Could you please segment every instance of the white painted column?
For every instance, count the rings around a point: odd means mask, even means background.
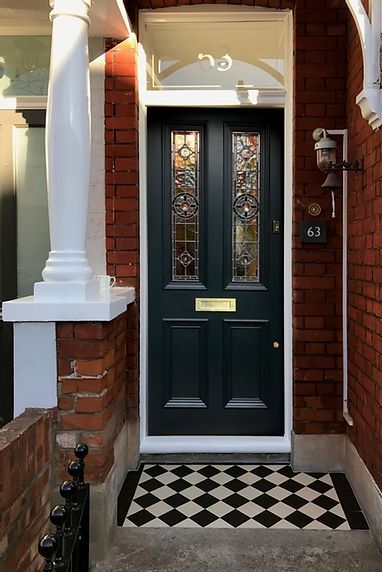
[[[90,101],[88,39],[89,11],[92,0],[49,0],[52,8],[50,15],[53,27],[47,110],[46,138],[47,180],[51,250],[42,274],[44,282],[35,283],[35,301],[62,300],[84,300],[95,291],[95,283],[91,281],[92,273],[86,254],[86,230],[90,169]]]

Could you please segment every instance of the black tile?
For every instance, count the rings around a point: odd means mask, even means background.
[[[235,528],[250,520],[250,518],[244,514],[237,510],[234,510],[229,513],[223,516],[222,519],[223,520],[228,523]]]
[[[352,511],[360,511],[361,508],[346,477],[344,473],[332,473],[330,476],[337,494],[345,513]]]
[[[262,479],[252,484],[251,486],[258,490],[262,491],[263,492],[267,492],[276,487],[276,485],[265,479]]]
[[[206,493],[194,499],[193,498],[193,502],[199,505],[204,508],[207,508],[214,504],[218,502],[218,499],[212,496],[207,493]]]
[[[266,510],[253,517],[253,519],[261,524],[266,527],[269,528],[273,526],[277,523],[282,519],[271,512],[267,510]]]
[[[277,470],[278,473],[288,478],[293,478],[297,473],[294,472],[290,466],[291,465],[285,465],[285,466]]]
[[[137,526],[142,526],[146,524],[155,518],[155,516],[149,512],[144,509],[142,510],[129,516],[128,519],[132,522]]]
[[[321,495],[315,499],[314,498],[311,502],[322,508],[326,510],[330,510],[331,509],[338,504],[338,502],[329,497],[324,495]]]
[[[189,499],[178,493],[164,499],[164,502],[175,508],[180,506],[190,501],[189,500]]]
[[[204,510],[194,515],[189,518],[198,524],[198,525],[203,527],[207,526],[217,519],[217,517],[206,510]]]
[[[264,494],[255,498],[254,503],[266,509],[271,507],[273,506],[279,502],[279,500],[269,495],[265,494]]]
[[[278,485],[280,487],[292,493],[295,493],[305,487],[301,484],[294,480],[290,479]]]
[[[150,493],[146,494],[138,497],[133,498],[135,499],[133,500],[143,508],[147,508],[158,502],[158,497]]]
[[[352,511],[346,515],[348,520],[349,526],[352,530],[368,530],[369,528],[368,524],[362,512],[363,511]]]
[[[323,481],[318,480],[306,485],[313,490],[322,494],[323,494],[329,491],[332,487]]]
[[[194,471],[185,465],[182,465],[171,470],[171,473],[179,477],[184,477],[189,475],[194,472]]]
[[[235,493],[223,499],[223,502],[234,508],[238,508],[242,506],[248,502],[248,499],[245,498],[240,495]]]
[[[167,469],[166,469],[159,465],[155,465],[151,466],[147,466],[145,469],[145,473],[152,477],[157,477],[164,474],[164,473],[168,472]]]
[[[233,465],[233,466],[224,471],[227,474],[235,478],[236,478],[243,475],[244,474],[248,472],[241,467],[237,465]]]
[[[192,486],[190,483],[180,478],[177,480],[167,484],[168,487],[177,492],[180,492]]]
[[[260,465],[251,470],[251,473],[255,474],[258,476],[263,478],[268,476],[274,472],[275,471],[273,471],[267,467]]]
[[[129,471],[124,482],[117,500],[117,525],[122,526],[134,496],[136,488],[142,473],[144,467],[143,463],[137,471]]]
[[[196,472],[208,478],[210,478],[220,473],[222,471],[220,471],[213,466],[212,465],[208,465],[206,466]]]
[[[286,517],[285,518],[287,521],[302,529],[303,528],[315,520],[315,519],[312,518],[297,510]]]
[[[298,509],[307,504],[307,501],[299,496],[294,494],[292,494],[282,500],[282,502],[293,508]]]
[[[326,474],[324,473],[314,473],[308,472],[310,473],[305,473],[307,474],[313,478],[319,479],[323,477]]]
[[[168,512],[158,517],[161,520],[170,527],[175,525],[186,519],[188,517],[175,509],[173,510]]]
[[[334,530],[339,526],[345,522],[346,521],[342,518],[329,511],[326,512],[316,519],[316,520]]]
[[[224,484],[224,487],[234,492],[238,492],[248,486],[247,484],[237,479],[233,479],[233,480],[228,482]]]
[[[140,482],[140,487],[144,489],[149,492],[155,491],[157,489],[163,486],[165,486],[161,482],[154,478],[153,478],[141,483]]]
[[[200,489],[206,492],[208,492],[220,486],[219,484],[209,479],[206,479],[196,484],[195,486]]]

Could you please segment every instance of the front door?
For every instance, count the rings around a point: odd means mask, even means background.
[[[283,247],[282,232],[283,209],[282,194],[283,185],[282,168],[283,110],[149,108],[148,113],[148,228],[149,298],[149,435],[224,435],[279,436],[284,434],[283,367]]]

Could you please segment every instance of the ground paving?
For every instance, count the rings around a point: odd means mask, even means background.
[[[217,572],[255,571],[264,572],[382,572],[382,556],[372,539],[369,531],[364,530],[334,531],[310,530],[279,530],[229,529],[117,528],[115,542],[107,558],[92,570],[106,572],[181,572],[185,571],[196,572],[210,571]]]

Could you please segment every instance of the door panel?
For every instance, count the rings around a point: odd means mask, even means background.
[[[283,435],[283,319],[282,234],[273,232],[272,220],[282,221],[282,134],[283,114],[281,110],[158,109],[148,111],[149,140],[148,153],[150,163],[148,175],[149,313],[149,434],[154,435]],[[223,311],[218,301],[227,298],[235,299],[236,311]],[[196,298],[211,298],[207,308],[214,311],[196,311]],[[278,350],[272,345],[275,340],[279,345]]]

